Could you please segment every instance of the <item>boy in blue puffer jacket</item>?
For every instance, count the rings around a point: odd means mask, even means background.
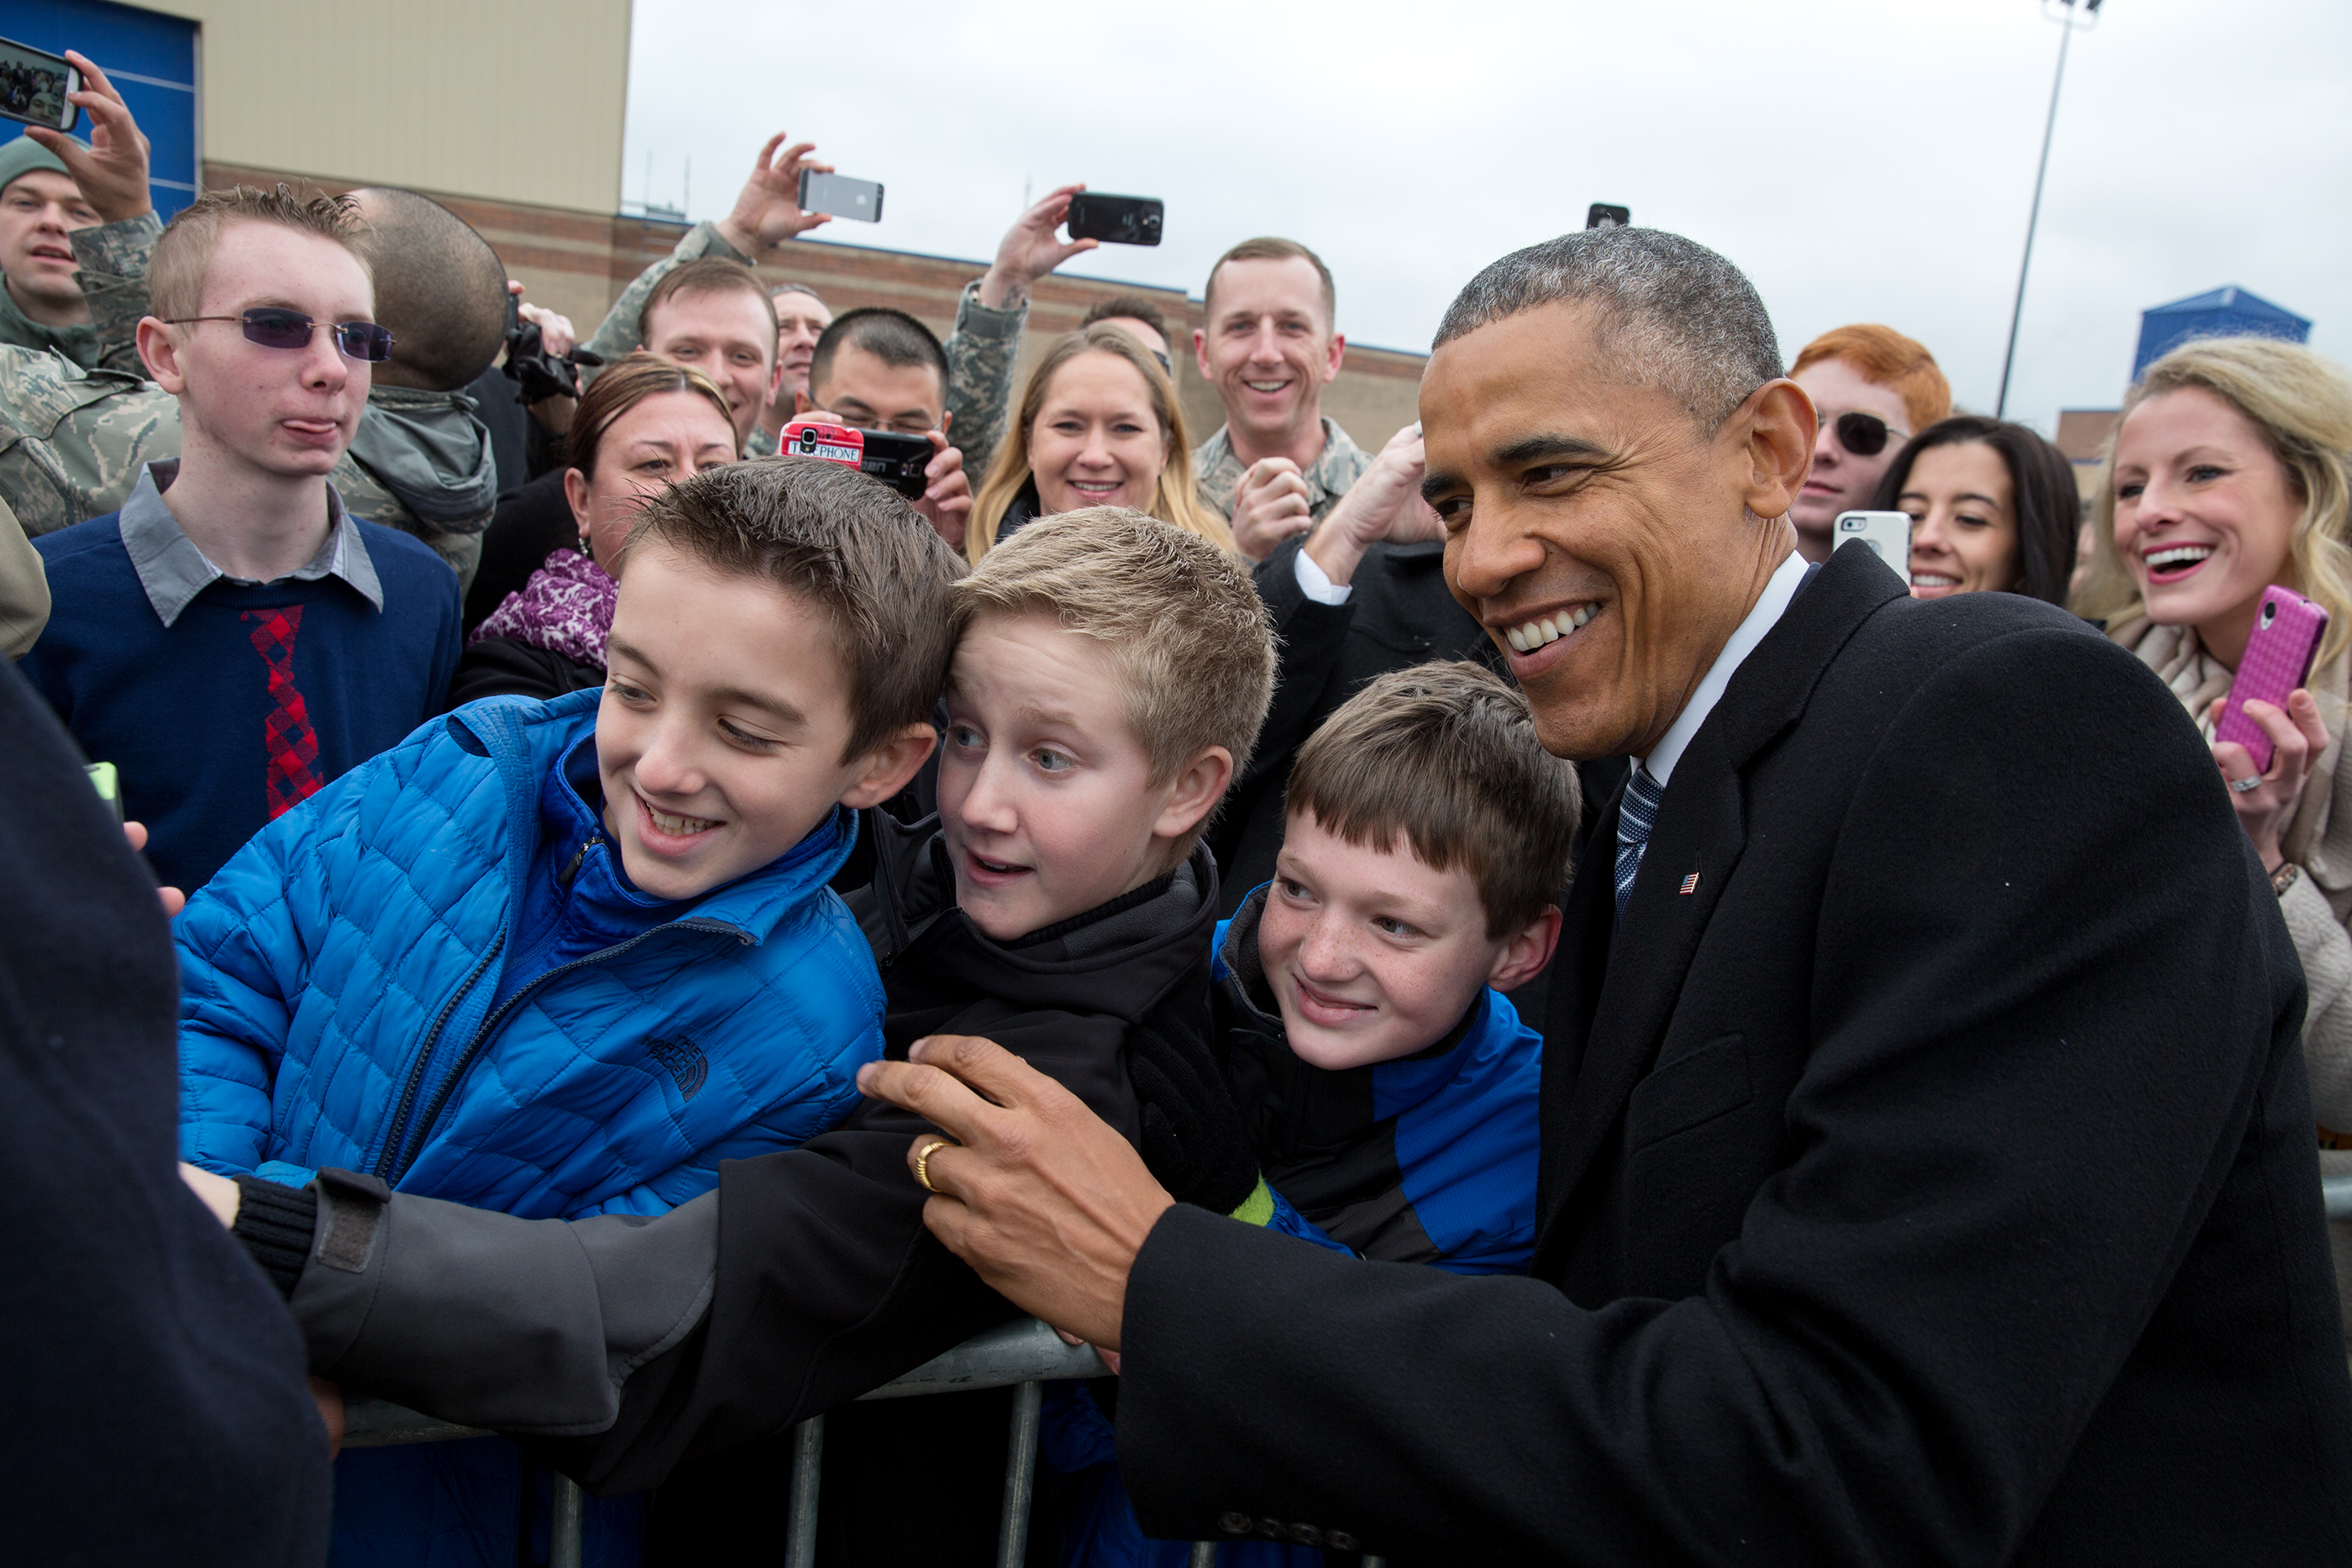
[[[1535,1226],[1541,1040],[1502,994],[1539,974],[1552,954],[1580,802],[1576,769],[1540,747],[1525,697],[1478,664],[1431,664],[1380,676],[1333,714],[1298,752],[1286,785],[1286,831],[1273,882],[1255,889],[1216,931],[1215,1018],[1235,1099],[1249,1127],[1266,1185],[1241,1216],[1364,1257],[1475,1273],[1520,1272],[1531,1255]],[[1064,1562],[1073,1568],[1184,1568],[1191,1545],[1144,1537],[1117,1473],[1109,1423],[1087,1390],[1052,1396],[1045,1449],[1057,1468],[1090,1480]],[[1248,1542],[1221,1547],[1222,1568],[1321,1568],[1324,1543]]]
[[[279,818],[235,856],[180,916],[183,1156],[242,1182],[250,1203],[332,1166],[372,1174],[394,1188],[534,1218],[661,1213],[716,1186],[719,1163],[792,1147],[836,1123],[858,1101],[855,1072],[882,1052],[883,988],[859,925],[827,884],[852,852],[856,810],[897,795],[933,748],[929,715],[950,653],[949,592],[961,565],[905,501],[854,471],[814,459],[785,458],[708,471],[654,501],[622,553],[605,687],[542,704],[492,698],[431,723]],[[520,1471],[512,1447],[495,1440],[347,1455],[338,1469],[336,1563],[436,1563],[453,1532],[486,1561],[513,1560]],[[633,1561],[634,1501],[596,1531],[600,1561]]]

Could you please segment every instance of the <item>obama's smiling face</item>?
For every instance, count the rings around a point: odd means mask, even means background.
[[[1804,476],[1814,434],[1811,405],[1793,382],[1778,378],[1757,389],[1711,431],[1673,392],[1630,379],[1617,367],[1642,347],[1639,336],[1605,330],[1598,305],[1561,300],[1505,316],[1444,343],[1429,360],[1420,400],[1428,465],[1423,494],[1447,525],[1444,574],[1454,595],[1485,626],[1529,697],[1545,747],[1564,758],[1644,755],[1662,737],[1796,541],[1786,515]]]

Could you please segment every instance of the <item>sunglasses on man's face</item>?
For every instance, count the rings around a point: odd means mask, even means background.
[[[245,310],[241,315],[171,319],[169,325],[212,321],[237,322],[242,324],[244,337],[253,344],[272,349],[299,350],[307,348],[315,329],[326,325],[342,353],[355,360],[375,363],[388,360],[393,341],[392,332],[377,324],[362,320],[323,325],[299,312],[277,308],[259,308]]]
[[[1907,433],[1894,430],[1885,420],[1876,415],[1861,412],[1847,412],[1837,416],[1831,423],[1840,443],[1850,454],[1863,457],[1875,456],[1884,451],[1892,437],[1907,438]]]

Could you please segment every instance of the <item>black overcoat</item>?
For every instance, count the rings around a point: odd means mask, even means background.
[[[1573,889],[1549,995],[1538,1246],[1530,1279],[1477,1279],[1345,1259],[1180,1206],[1152,1231],[1126,1296],[1119,1449],[1145,1527],[1156,1535],[1339,1537],[1401,1563],[2321,1563],[2352,1553],[2352,1403],[2322,1221],[2295,955],[2205,747],[2172,696],[2133,658],[2053,608],[2006,593],[1916,601],[1864,551],[1844,550],[1821,570],[1738,671],[1675,768],[1621,929],[1602,863]]]

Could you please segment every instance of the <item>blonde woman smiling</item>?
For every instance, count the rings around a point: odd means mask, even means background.
[[[1116,506],[1140,511],[1198,534],[1229,553],[1234,548],[1230,528],[1196,497],[1188,434],[1170,381],[1135,336],[1108,323],[1098,323],[1066,337],[1044,358],[1029,379],[1007,437],[973,506],[965,547],[975,564],[994,544],[1034,518],[1092,506]]]

